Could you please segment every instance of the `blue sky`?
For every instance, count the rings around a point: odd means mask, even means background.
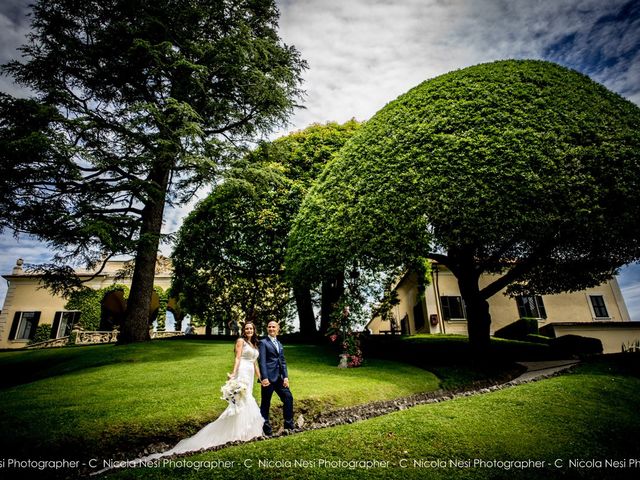
[[[584,73],[640,106],[640,2],[621,0],[280,0],[280,33],[285,42],[296,46],[311,66],[305,75],[305,107],[294,114],[287,129],[273,133],[273,137],[305,127],[313,122],[366,120],[387,103],[422,81],[449,71],[484,62],[510,58],[529,58],[550,60]],[[2,0],[0,7],[0,64],[18,56],[17,49],[30,29],[25,14],[30,0]],[[31,263],[46,261],[51,256],[46,246],[28,237],[17,240],[8,232],[0,237],[0,273],[9,273],[19,256]],[[640,321],[640,266],[632,265],[622,269],[618,277],[632,319]],[[164,232],[175,232],[192,205],[166,212]],[[0,91],[25,96],[24,92],[6,78],[0,78]],[[0,279],[0,304],[4,299],[7,283]],[[171,248],[165,245],[163,253],[168,254]]]

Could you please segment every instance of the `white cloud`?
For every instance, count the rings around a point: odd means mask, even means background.
[[[624,298],[632,320],[640,321],[640,264],[636,263],[622,268],[617,278]]]
[[[17,59],[20,57],[19,47],[25,43],[25,38],[30,29],[29,24],[29,20],[26,14],[29,0],[3,0],[3,4],[0,7],[0,64],[3,64],[10,60]],[[18,86],[9,78],[5,76],[0,76],[0,91],[16,96],[25,96],[25,90]]]
[[[44,263],[51,259],[52,254],[45,244],[29,236],[21,236],[18,240],[10,234],[6,232],[0,235],[0,274],[10,274],[18,258],[22,258],[26,264],[33,264]],[[4,300],[7,290],[7,283],[5,279],[0,278],[0,305],[4,304]]]
[[[638,32],[633,19],[606,23],[602,18],[613,17],[626,2],[622,1],[602,2],[598,0],[545,1],[513,0],[475,1],[408,0],[391,2],[363,0],[298,0],[281,2],[281,34],[287,43],[295,45],[309,63],[310,69],[305,76],[306,108],[295,115],[290,130],[303,128],[311,123],[332,120],[342,122],[354,117],[361,120],[368,119],[384,105],[420,82],[446,72],[479,63],[508,58],[532,58],[549,59],[594,75],[595,79],[634,100],[638,99],[640,88],[635,80],[640,59],[627,57],[639,46]],[[598,64],[597,54],[609,59],[626,57],[616,65],[608,66]],[[568,47],[565,42],[571,37],[573,41]]]
[[[193,198],[187,203],[183,205],[175,207],[166,207],[164,214],[162,232],[164,234],[176,234],[180,228],[185,217],[193,210],[197,203],[207,195],[210,190],[210,187],[204,187],[197,191]],[[170,244],[165,243],[160,246],[161,253],[166,256],[170,256],[173,246]]]

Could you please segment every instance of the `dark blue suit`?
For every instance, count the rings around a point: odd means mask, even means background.
[[[284,387],[283,383],[283,379],[288,377],[287,367],[282,344],[276,340],[278,346],[277,350],[270,338],[266,337],[259,342],[259,366],[261,379],[268,379],[270,383],[268,387],[261,386],[261,403],[260,408],[262,416],[265,421],[263,429],[266,434],[271,434],[271,426],[269,422],[269,414],[271,399],[274,391],[277,393],[283,404],[283,410],[284,424],[285,428],[294,428],[293,421],[293,397],[288,387]]]

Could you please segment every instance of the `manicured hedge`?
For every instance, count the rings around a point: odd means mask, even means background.
[[[406,362],[420,367],[427,368],[434,365],[472,364],[478,362],[477,358],[473,357],[468,338],[463,336],[440,335],[410,336],[391,336],[372,335],[363,337],[362,346],[365,358],[373,357],[391,359]],[[490,350],[482,360],[488,363],[502,362],[546,360],[556,358],[557,352],[552,350],[548,345],[527,342],[498,339],[492,339]]]
[[[578,356],[600,354],[603,352],[603,348],[602,343],[599,339],[574,335],[564,335],[557,338],[550,339],[549,344],[555,354],[567,358],[574,356]]]
[[[494,334],[494,336],[499,338],[519,340],[525,340],[526,336],[531,334],[535,335],[539,333],[537,319],[533,318],[524,317],[498,330]]]

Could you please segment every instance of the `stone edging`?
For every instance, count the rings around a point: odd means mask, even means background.
[[[424,404],[430,404],[488,393],[560,375],[564,371],[578,364],[574,363],[560,370],[553,368],[542,370],[534,376],[529,378],[523,378],[527,372],[512,380],[500,383],[485,382],[485,385],[479,385],[474,389],[468,390],[462,389],[450,391],[440,390],[423,393],[388,401],[373,402],[368,404],[340,409],[322,414],[319,419],[307,428],[299,431],[311,430],[344,424],[348,424],[402,410]]]

